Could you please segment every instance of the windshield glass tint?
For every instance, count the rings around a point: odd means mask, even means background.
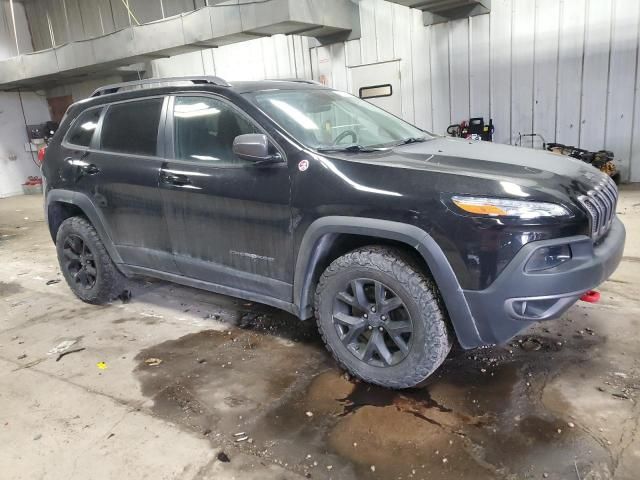
[[[367,102],[343,92],[325,89],[278,90],[257,92],[248,95],[258,106],[283,128],[305,145],[314,148],[347,147],[354,145],[365,147],[383,147],[400,143],[410,138],[430,138],[428,134]]]

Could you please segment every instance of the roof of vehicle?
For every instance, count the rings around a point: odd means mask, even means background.
[[[289,89],[307,89],[311,88],[320,89],[326,89],[327,87],[314,81],[290,79],[285,79],[281,80],[244,81],[236,82],[231,82],[230,87],[239,93],[245,93],[266,90]]]
[[[323,88],[319,83],[312,80],[298,79],[279,79],[269,80],[236,82],[230,83],[220,77],[214,76],[190,76],[188,77],[148,78],[135,81],[125,82],[103,86],[96,89],[89,97],[96,97],[118,93],[125,91],[145,90],[151,88],[159,88],[165,86],[183,87],[187,86],[196,85],[203,87],[210,86],[215,86],[233,89],[240,93],[267,89],[298,88],[309,88],[309,86],[317,86]]]
[[[82,105],[83,109],[90,106],[99,105],[124,100],[157,95],[163,95],[180,92],[199,91],[205,91],[220,92],[226,90],[238,94],[269,90],[314,89],[325,89],[328,88],[312,80],[296,79],[276,79],[272,80],[228,82],[218,77],[199,76],[191,77],[153,78],[104,86],[97,89],[87,98],[74,103],[73,107]]]

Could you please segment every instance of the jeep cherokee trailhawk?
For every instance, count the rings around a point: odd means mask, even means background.
[[[540,151],[432,135],[354,96],[307,81],[226,82],[213,76],[172,79],[155,79],[103,87],[70,108],[49,145],[42,168],[46,182],[46,215],[64,277],[81,300],[95,304],[109,301],[122,291],[124,278],[134,275],[150,276],[279,307],[305,320],[315,316],[327,348],[345,369],[367,381],[394,388],[412,387],[427,378],[445,360],[455,338],[464,349],[504,342],[534,322],[557,318],[585,293],[608,278],[621,260],[626,230],[616,216],[617,187],[608,177],[586,163]]]

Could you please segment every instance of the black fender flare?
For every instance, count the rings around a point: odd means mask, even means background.
[[[45,214],[47,219],[50,205],[55,202],[65,203],[73,205],[79,208],[84,213],[96,230],[112,260],[116,264],[122,264],[123,262],[115,247],[108,225],[103,215],[90,198],[90,197],[83,193],[62,189],[55,189],[47,192],[45,203]]]
[[[414,248],[424,259],[440,291],[459,342],[463,348],[471,348],[484,344],[462,289],[452,268],[442,249],[428,233],[416,226],[392,221],[368,218],[341,216],[327,216],[314,221],[308,228],[303,237],[296,262],[294,277],[294,287],[293,298],[302,319],[312,317],[313,274],[315,265],[319,261],[318,248],[323,240],[333,234],[355,234],[397,241]]]

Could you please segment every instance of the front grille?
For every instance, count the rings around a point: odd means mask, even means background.
[[[599,185],[585,195],[580,196],[578,199],[581,204],[588,212],[590,216],[591,228],[591,235],[595,242],[608,232],[614,217],[617,203],[618,193],[617,187],[611,178],[607,176]]]

